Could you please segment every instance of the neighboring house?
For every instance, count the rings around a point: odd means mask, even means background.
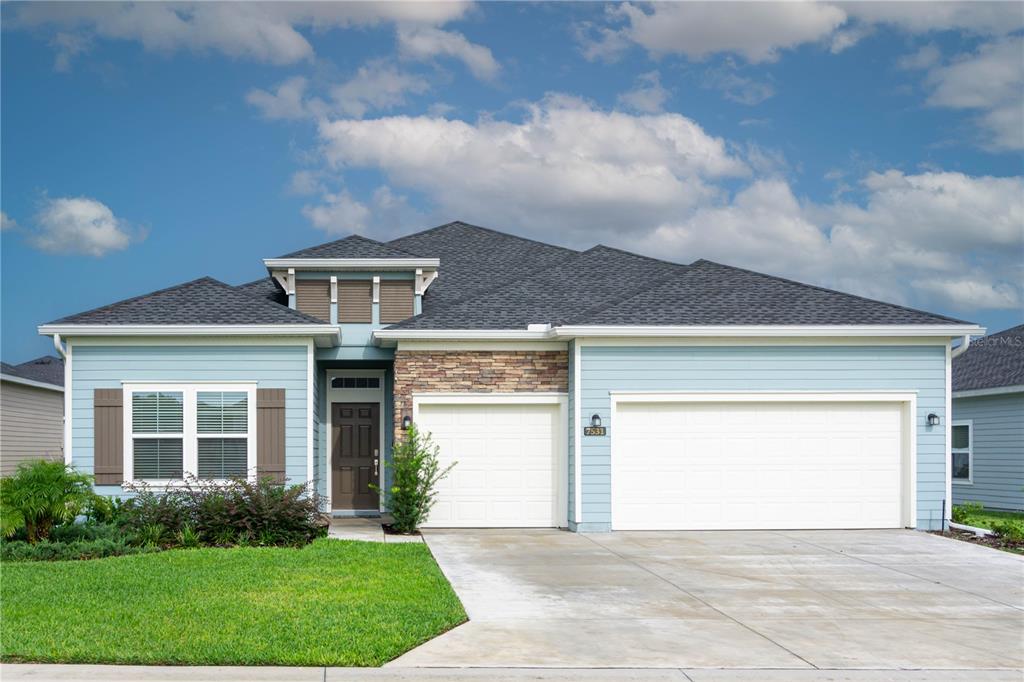
[[[64,409],[63,362],[60,358],[45,356],[17,365],[0,362],[0,476],[12,475],[19,464],[31,459],[52,459],[59,460],[63,459]]]
[[[1024,510],[1024,324],[974,341],[961,355],[954,359],[952,384],[953,396],[952,455],[953,503],[980,502],[987,508],[1006,510]]]
[[[580,252],[458,222],[381,243],[357,235],[263,261],[269,277],[235,287],[207,277],[41,325],[66,353],[70,401],[67,457],[78,469],[96,474],[98,491],[120,495],[126,482],[170,483],[188,473],[210,480],[256,473],[314,485],[334,514],[377,514],[387,506],[369,485],[381,479],[392,444],[409,421],[432,433],[444,462],[458,462],[440,486],[431,526],[559,526],[575,530],[894,527],[939,528],[950,498],[949,453],[951,340],[985,332],[974,324],[702,260],[682,266],[599,245]]]

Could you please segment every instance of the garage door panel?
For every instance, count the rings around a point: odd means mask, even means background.
[[[790,403],[784,402],[689,402],[621,403],[614,415],[612,473],[612,519],[614,529],[727,529],[899,527],[901,515],[901,409],[898,403]]]
[[[439,447],[439,458],[442,466],[456,462],[451,474],[438,485],[437,501],[426,526],[442,527],[549,527],[558,525],[556,500],[561,437],[558,405],[505,404],[483,405],[459,404],[420,405],[416,423],[422,430],[432,432],[434,441]]]

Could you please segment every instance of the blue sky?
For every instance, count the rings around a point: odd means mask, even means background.
[[[205,275],[238,284],[264,275],[260,259],[355,232],[382,239],[458,219],[582,249],[599,242],[684,262],[707,258],[969,319],[998,330],[1021,322],[1024,251],[1024,6],[1018,3],[718,4],[342,4],[2,4],[2,354],[5,361],[23,361],[52,349],[34,328],[44,321]]]

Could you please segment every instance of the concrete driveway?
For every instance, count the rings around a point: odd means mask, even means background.
[[[1010,670],[1024,668],[1024,558],[915,531],[640,532],[582,535],[560,531],[426,531],[426,541],[466,607],[471,621],[391,662],[396,666],[635,668],[915,669]]]

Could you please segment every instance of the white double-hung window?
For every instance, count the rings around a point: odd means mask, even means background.
[[[125,480],[154,485],[172,485],[192,476],[202,481],[223,481],[234,478],[255,478],[256,456],[256,383],[222,384],[206,383],[184,384],[124,384],[125,461],[124,468]]]

